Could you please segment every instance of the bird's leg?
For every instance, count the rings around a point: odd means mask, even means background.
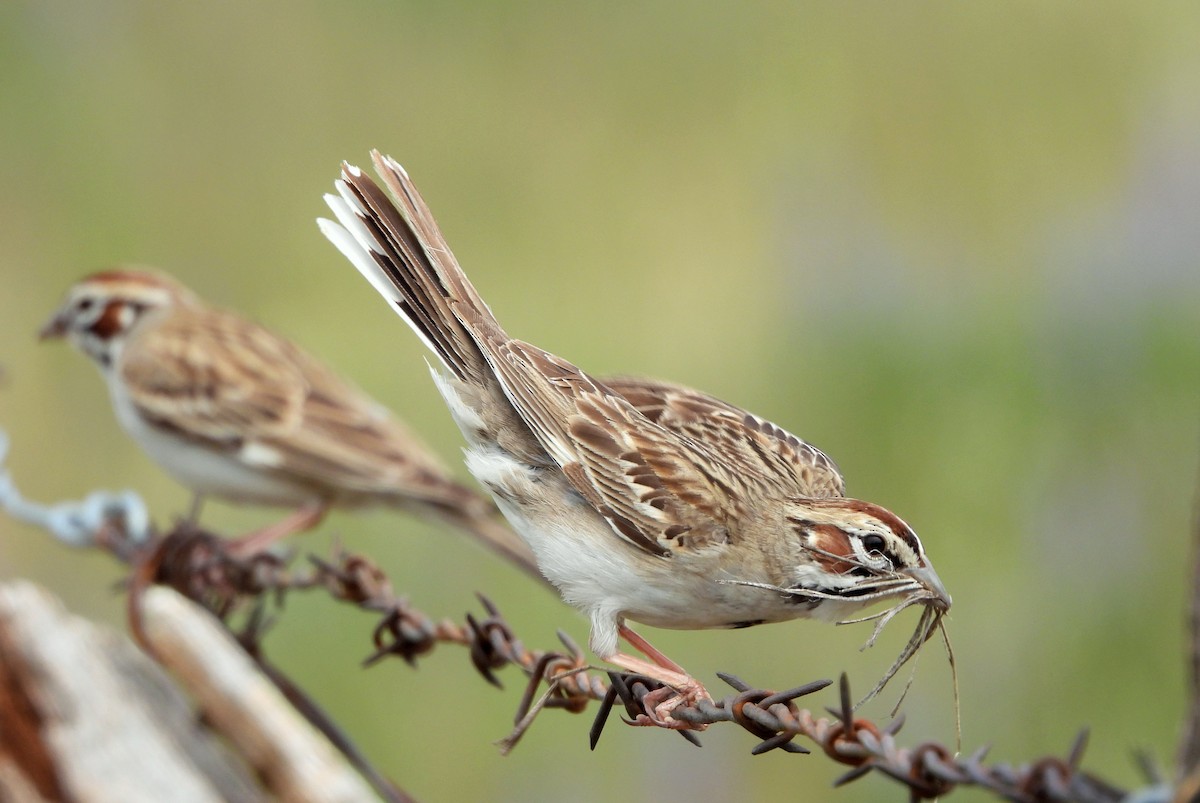
[[[232,541],[227,552],[234,557],[249,557],[263,551],[279,540],[294,533],[308,530],[318,525],[328,512],[328,505],[323,502],[310,502],[300,507],[279,521],[275,523],[251,532]]]
[[[643,705],[649,713],[646,722],[640,721],[636,724],[653,725],[674,729],[690,729],[703,730],[707,726],[697,726],[671,717],[671,711],[681,706],[693,706],[702,701],[711,701],[711,696],[702,684],[687,673],[683,668],[652,646],[642,637],[622,623],[618,627],[619,634],[633,647],[644,654],[650,661],[620,652],[604,657],[605,660],[628,671],[648,677],[666,684],[664,688],[652,692],[643,699]]]
[[[186,517],[183,523],[190,529],[197,529],[199,520],[204,501],[204,495],[198,492],[193,494],[192,500]]]
[[[652,661],[658,666],[686,676],[686,671],[680,666],[651,645],[642,637],[622,622],[618,627],[618,634],[622,637],[632,646]]]

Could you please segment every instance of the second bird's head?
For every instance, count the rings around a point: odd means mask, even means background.
[[[100,272],[84,278],[69,288],[58,308],[38,332],[40,340],[65,338],[95,362],[105,372],[112,368],[125,344],[144,326],[167,310],[179,306],[194,306],[200,303],[194,294],[178,282],[160,273],[143,269],[119,268]]]

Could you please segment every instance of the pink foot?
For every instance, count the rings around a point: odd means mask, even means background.
[[[701,702],[706,701],[711,702],[712,698],[702,684],[694,680],[690,680],[681,688],[670,686],[664,686],[646,694],[641,701],[647,713],[638,716],[633,724],[641,726],[650,726],[678,730],[694,730],[703,731],[708,727],[704,724],[696,724],[675,718],[671,715],[679,707],[694,707]]]

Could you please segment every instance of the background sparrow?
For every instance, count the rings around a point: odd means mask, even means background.
[[[344,164],[336,195],[325,196],[340,224],[321,219],[321,229],[439,357],[446,370],[433,378],[468,443],[466,463],[533,551],[544,575],[591,620],[590,646],[599,657],[626,670],[660,680],[679,693],[668,699],[658,698],[652,719],[659,725],[687,727],[669,716],[675,706],[707,697],[705,688],[625,625],[626,619],[668,629],[739,627],[800,617],[836,620],[876,600],[918,596],[936,611],[947,611],[951,601],[910,526],[879,505],[843,497],[843,478],[826,454],[767,421],[688,388],[633,378],[600,382],[559,357],[507,335],[460,268],[423,199],[398,163],[375,152],[372,157],[395,202],[357,168]],[[619,636],[643,653],[647,660],[618,651]]]
[[[291,515],[240,540],[236,548],[247,555],[290,533],[317,525],[330,506],[392,505],[452,523],[536,575],[527,547],[499,522],[486,498],[455,481],[426,445],[377,403],[289,341],[236,314],[208,306],[183,285],[162,273],[118,268],[90,276],[73,285],[40,334],[42,339],[65,337],[96,364],[107,383],[118,422],[152,459],[196,495],[195,516],[202,496],[213,495],[231,502],[294,508]]]

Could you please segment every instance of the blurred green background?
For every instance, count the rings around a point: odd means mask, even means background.
[[[950,623],[961,679],[965,749],[991,742],[993,759],[1017,762],[1066,747],[1081,724],[1093,727],[1087,766],[1132,785],[1131,748],[1170,760],[1182,711],[1188,534],[1200,451],[1200,6],[1121,3],[650,3],[114,2],[9,1],[0,6],[0,423],[14,439],[10,464],[24,492],[38,499],[78,498],[93,488],[137,488],[162,523],[185,510],[187,497],[120,434],[96,371],[63,345],[38,347],[33,334],[73,279],[126,260],[165,267],[203,295],[290,334],[398,410],[453,461],[461,443],[426,375],[420,346],[312,224],[343,158],[362,164],[373,146],[399,157],[423,190],[462,262],[509,331],[598,372],[638,372],[690,383],[767,416],[832,453],[848,476],[851,493],[889,506],[917,528],[956,602]],[[432,800],[764,798],[899,800],[904,792],[876,777],[834,793],[827,786],[841,771],[824,759],[773,754],[752,759],[748,734],[714,727],[700,751],[669,734],[612,725],[594,754],[585,745],[589,718],[549,712],[508,759],[490,744],[507,733],[522,681],[509,671],[504,694],[479,681],[460,650],[440,649],[413,672],[398,661],[361,671],[372,620],[319,599],[293,596],[267,648],[335,714],[371,757],[416,797]],[[486,590],[530,646],[553,646],[555,626],[585,640],[584,620],[462,540],[400,517],[340,514],[297,546],[325,552],[334,533],[377,558],[418,608],[458,617]],[[721,669],[775,689],[846,671],[861,691],[877,679],[906,638],[915,614],[906,614],[868,654],[856,651],[869,630],[798,622],[736,632],[652,633],[656,644],[704,679]],[[0,518],[0,576],[34,578],[90,617],[121,624],[117,565]],[[948,664],[931,643],[907,703],[906,743],[954,739]],[[210,504],[205,521],[230,533],[249,529],[275,514]],[[899,684],[866,711],[884,719]]]

